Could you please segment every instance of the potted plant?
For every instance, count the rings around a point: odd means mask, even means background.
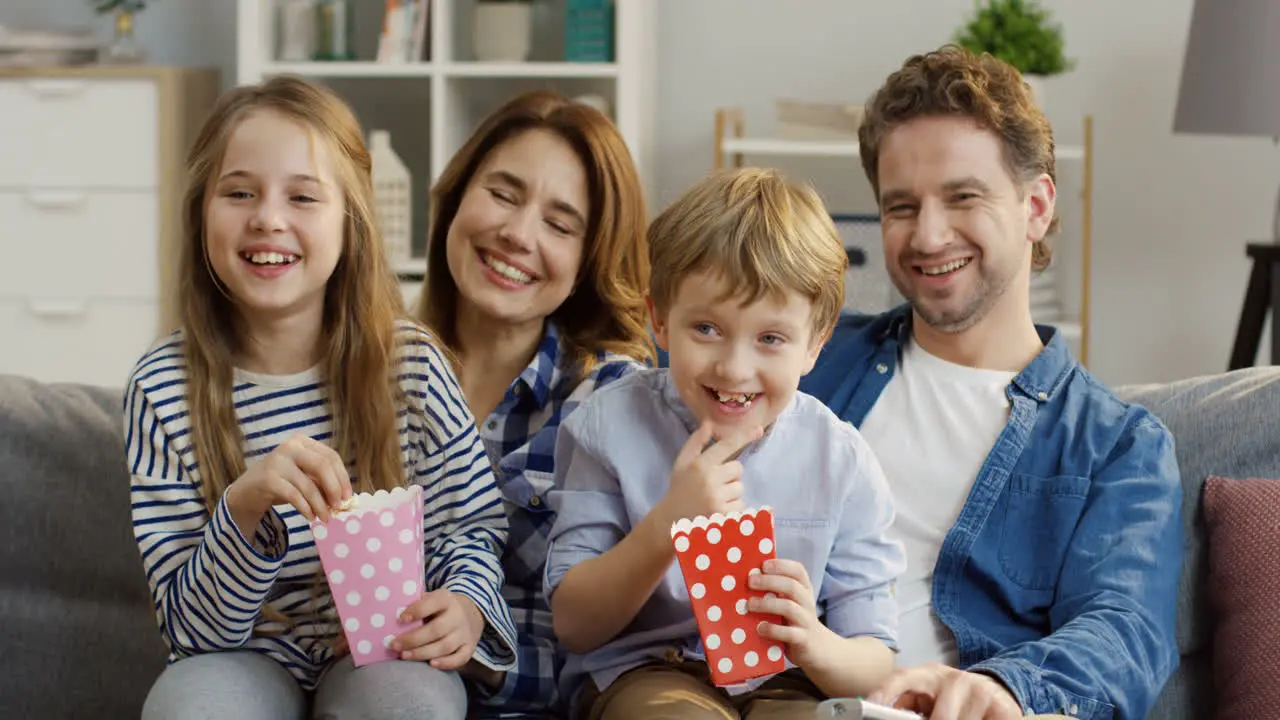
[[[105,61],[112,63],[138,63],[146,60],[146,50],[138,43],[134,36],[134,23],[135,15],[145,9],[148,0],[89,0],[99,14],[114,13],[114,41],[106,50]]]
[[[1042,106],[1044,101],[1044,79],[1070,70],[1075,63],[1065,56],[1063,34],[1060,26],[1052,22],[1050,12],[1039,6],[1037,0],[980,0],[974,14],[956,33],[955,43],[975,53],[988,53],[1018,69],[1031,87],[1033,95]]]
[[[523,62],[528,59],[531,50],[532,34],[532,0],[475,0],[472,33],[474,55],[478,61],[489,61]]]

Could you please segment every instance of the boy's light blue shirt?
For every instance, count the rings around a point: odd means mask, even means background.
[[[842,637],[873,636],[895,648],[898,610],[893,595],[894,581],[905,565],[903,549],[886,535],[895,514],[883,472],[860,434],[813,397],[798,392],[764,438],[741,452],[745,506],[774,508],[777,556],[801,562],[809,573],[824,623]],[[551,532],[545,582],[549,599],[570,567],[612,549],[665,495],[673,462],[699,422],[680,398],[665,369],[648,369],[633,373],[594,393],[559,429],[556,452],[557,488],[547,499],[559,514]],[[589,676],[602,691],[625,671],[644,664],[677,657],[705,659],[680,567],[673,560],[661,582],[623,633],[592,653],[570,656],[561,678],[561,692],[570,698]]]

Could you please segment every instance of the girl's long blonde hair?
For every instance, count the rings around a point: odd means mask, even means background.
[[[406,481],[397,429],[397,410],[402,400],[396,376],[396,322],[404,313],[402,296],[384,253],[372,206],[371,159],[365,147],[360,125],[350,108],[332,91],[294,77],[277,76],[259,85],[235,87],[220,98],[187,157],[188,186],[184,201],[184,234],[179,263],[179,302],[187,369],[191,432],[204,498],[211,513],[229,484],[245,472],[243,437],[235,413],[232,394],[234,357],[243,339],[238,312],[207,260],[205,215],[210,192],[221,171],[220,166],[232,132],[250,113],[272,111],[307,128],[331,150],[342,189],[346,216],[342,254],[326,287],[323,312],[321,373],[327,388],[334,446],[347,463],[356,492],[397,487]]]
[[[528,130],[543,129],[558,135],[571,146],[586,170],[590,207],[578,287],[550,316],[559,325],[568,355],[585,374],[593,368],[598,351],[606,350],[642,361],[654,361],[655,354],[648,330],[645,298],[649,280],[649,263],[646,234],[648,220],[642,185],[628,148],[614,124],[598,110],[548,91],[532,91],[513,98],[486,118],[447,165],[432,191],[425,280],[416,315],[453,353],[458,350],[455,323],[459,289],[449,269],[446,254],[448,233],[472,178],[489,154],[500,144]]]

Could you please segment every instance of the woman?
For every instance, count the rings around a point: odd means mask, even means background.
[[[485,120],[449,164],[432,193],[433,209],[420,318],[453,353],[463,391],[477,422],[509,511],[510,533],[503,560],[507,580],[503,590],[518,628],[517,670],[501,674],[473,663],[463,672],[476,681],[480,714],[519,713],[542,715],[563,710],[556,685],[564,657],[552,630],[551,614],[541,592],[547,535],[555,518],[545,499],[554,481],[553,455],[558,424],[591,392],[654,359],[644,300],[648,284],[645,204],[638,176],[624,142],[611,122],[597,110],[545,91],[515,97]]]

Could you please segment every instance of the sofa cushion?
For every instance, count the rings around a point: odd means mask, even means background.
[[[145,694],[163,666],[165,656],[131,529],[128,476],[124,463],[120,392],[69,385],[46,385],[22,378],[0,375],[0,527],[4,537],[0,558],[0,644],[7,659],[0,683],[0,717],[138,717]]]
[[[1226,719],[1268,716],[1280,705],[1280,686],[1274,682],[1276,668],[1280,666],[1280,479],[1231,479],[1211,476],[1205,484],[1203,503],[1208,536],[1210,576],[1210,596],[1217,619],[1214,635],[1216,696],[1216,717]]]
[[[1162,384],[1131,385],[1116,388],[1117,396],[1151,410],[1173,433],[1183,489],[1186,550],[1180,591],[1177,636],[1182,665],[1171,679],[1151,717],[1165,719],[1210,717],[1213,713],[1212,656],[1213,613],[1207,597],[1208,577],[1205,531],[1201,506],[1202,488],[1206,479],[1214,475],[1237,477],[1280,477],[1280,450],[1276,449],[1280,430],[1280,366],[1245,369]]]

